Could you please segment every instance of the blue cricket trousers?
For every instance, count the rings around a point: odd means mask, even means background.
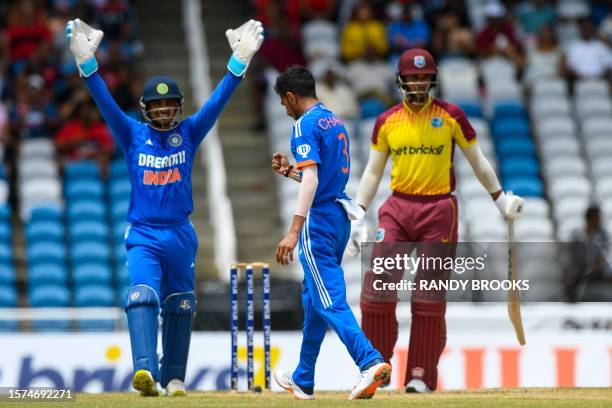
[[[331,326],[345,346],[354,361],[360,369],[376,359],[382,359],[381,355],[364,335],[346,300],[346,288],[341,263],[344,251],[350,236],[350,222],[345,211],[339,203],[333,202],[312,208],[305,222],[298,244],[300,261],[304,271],[302,298],[304,313],[303,336],[299,364],[293,374],[293,379],[299,386],[314,387],[314,375],[315,365],[327,327]]]

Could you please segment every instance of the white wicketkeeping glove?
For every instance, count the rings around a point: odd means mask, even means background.
[[[228,70],[237,76],[243,76],[251,60],[262,44],[264,39],[263,34],[263,27],[260,21],[250,20],[236,29],[230,29],[226,31],[226,36],[233,53],[227,65]]]
[[[508,219],[514,219],[518,218],[523,215],[524,203],[524,199],[519,196],[513,195],[511,191],[507,194],[502,191],[499,197],[495,200],[495,204],[498,208],[504,217]]]
[[[360,219],[351,222],[351,232],[349,240],[346,251],[347,255],[353,257],[357,256],[360,252],[360,244],[363,242],[367,242],[369,238],[369,225],[366,219]]]
[[[94,54],[98,47],[104,35],[101,30],[96,30],[79,19],[67,21],[66,28],[66,33],[67,39],[70,49],[74,56],[80,73],[83,77],[88,77],[98,70],[98,64]]]

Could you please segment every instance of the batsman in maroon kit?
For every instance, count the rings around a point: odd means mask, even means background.
[[[492,200],[506,218],[515,218],[521,214],[523,200],[519,197],[504,193],[493,169],[477,143],[476,134],[462,110],[454,104],[431,97],[430,92],[436,87],[437,67],[432,56],[424,49],[410,49],[402,55],[398,64],[397,83],[404,97],[402,102],[392,107],[378,117],[373,131],[370,156],[359,186],[357,201],[366,211],[376,193],[388,158],[392,160],[391,184],[392,194],[379,209],[376,241],[385,245],[374,245],[373,257],[393,250],[393,243],[441,243],[424,256],[452,256],[457,238],[458,204],[454,192],[453,160],[455,145],[459,146],[485,189],[491,194]],[[412,321],[406,373],[406,392],[429,392],[437,388],[437,365],[446,343],[445,311],[446,307],[445,292],[412,291],[411,303]],[[364,332],[386,361],[390,362],[398,334],[398,324],[396,316],[397,293],[377,292],[372,282],[379,277],[370,270],[366,273],[361,294],[362,328]],[[418,270],[414,281],[448,278],[443,271]],[[400,282],[404,270],[389,270],[388,282]],[[354,228],[352,244],[358,244],[357,239],[367,225],[363,224]]]

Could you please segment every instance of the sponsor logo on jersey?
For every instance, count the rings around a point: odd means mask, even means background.
[[[306,158],[311,149],[310,145],[306,144],[302,144],[296,148],[296,152],[304,158]]]
[[[443,119],[440,117],[433,117],[431,121],[431,126],[434,128],[441,128],[443,124]]]
[[[444,145],[435,146],[431,145],[424,145],[419,146],[402,146],[391,150],[391,154],[396,156],[405,155],[441,155],[444,149]]]
[[[160,169],[178,165],[186,163],[186,154],[184,150],[167,156],[162,157],[141,153],[139,155],[138,166],[142,167],[146,167]]]
[[[182,137],[180,134],[176,133],[169,135],[168,141],[169,145],[173,147],[179,147],[182,143]]]

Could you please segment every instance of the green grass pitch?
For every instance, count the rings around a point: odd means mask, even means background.
[[[59,402],[49,403],[33,402],[1,403],[5,407],[53,407],[82,408],[135,407],[149,408],[160,407],[192,408],[215,407],[285,407],[290,406],[327,407],[349,406],[404,407],[483,408],[530,407],[612,408],[612,388],[573,388],[569,389],[499,389],[474,391],[442,392],[426,395],[405,394],[399,391],[379,391],[373,400],[347,401],[348,392],[317,392],[315,401],[296,401],[289,393],[265,393],[195,392],[184,398],[155,397],[143,398],[134,393],[77,394],[76,401],[67,403]]]

